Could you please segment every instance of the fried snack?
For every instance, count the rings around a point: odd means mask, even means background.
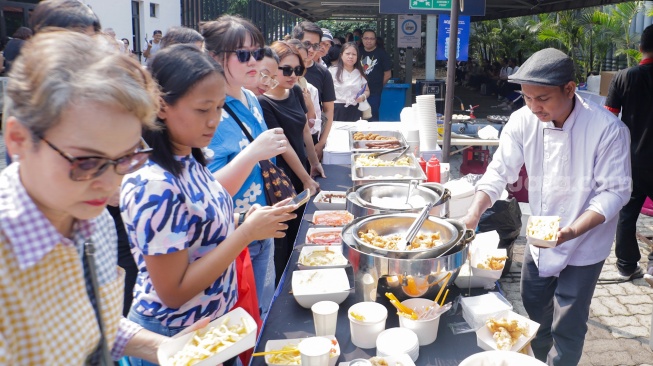
[[[383,358],[379,357],[373,357],[369,359],[370,363],[374,366],[389,366],[388,362]]]
[[[508,258],[507,256],[503,256],[499,257],[489,256],[482,263],[478,263],[477,268],[481,269],[492,270],[501,270],[505,267],[505,262]]]
[[[380,135],[375,133],[364,133],[360,131],[353,133],[353,136],[354,140],[358,141],[365,140],[377,140],[381,141],[383,140],[387,141],[392,140],[397,140],[395,137],[387,136]]]
[[[293,351],[291,352],[271,355],[268,360],[268,364],[291,365],[301,365],[301,356],[297,344],[291,344],[293,343],[285,345],[281,350],[271,350],[274,351]]]
[[[360,239],[369,245],[384,249],[397,250],[399,241],[403,239],[403,236],[399,234],[394,234],[383,236],[379,235],[375,230],[370,229],[365,232],[362,231],[358,233]],[[419,232],[409,246],[406,247],[406,250],[430,249],[442,244],[441,238],[439,232],[429,233]]]
[[[510,350],[522,335],[527,337],[528,333],[528,326],[516,320],[508,320],[504,318],[497,320],[493,318],[487,319],[486,325],[493,334],[493,338],[497,345],[497,349],[502,350]]]
[[[362,315],[358,313],[351,311],[350,311],[349,315],[356,320],[361,321],[365,321],[365,317]]]
[[[559,224],[561,218],[559,217],[553,219],[534,216],[529,220],[527,228],[527,235],[533,238],[549,241],[557,240]]]
[[[358,166],[371,167],[379,167],[406,166],[411,166],[411,161],[408,156],[404,156],[395,161],[382,159],[371,156],[368,154],[363,154],[356,158],[355,164]]]
[[[401,146],[401,144],[398,140],[394,139],[396,140],[386,140],[369,142],[365,143],[365,146],[370,149],[390,149],[397,148]]]
[[[246,328],[246,323],[245,319],[241,319],[241,323],[230,326],[228,326],[229,321],[229,317],[225,317],[224,321],[217,327],[212,327],[207,330],[202,329],[194,332],[193,336],[186,345],[170,359],[170,364],[174,366],[192,366],[209,357],[227,348],[243,338],[250,330]]]

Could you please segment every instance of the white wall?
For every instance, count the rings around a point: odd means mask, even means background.
[[[161,30],[165,33],[167,29],[173,26],[179,26],[181,23],[181,2],[178,0],[140,0],[140,35],[141,42],[144,42],[144,38],[146,34],[150,40],[154,30]],[[101,23],[104,28],[113,28],[118,39],[127,38],[131,41],[133,36],[132,29],[132,0],[83,0],[86,4],[90,6],[100,19]],[[159,4],[157,17],[150,17],[150,3]]]

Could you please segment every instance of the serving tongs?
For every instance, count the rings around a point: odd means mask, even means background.
[[[391,160],[393,161],[393,162],[398,160],[398,158],[402,157],[408,151],[409,147],[405,146],[406,147],[400,147],[380,152],[376,152],[368,154],[368,157],[373,158],[377,158],[380,156],[401,151],[399,155]]]
[[[409,183],[407,195],[405,203],[411,206],[411,208],[413,207],[409,202],[411,196],[414,189],[419,185],[419,181],[417,180],[411,180]]]
[[[397,244],[397,251],[405,251],[407,246],[411,244],[429,215],[431,210],[433,206],[433,202],[428,202],[424,207],[415,220],[408,229],[405,235]]]

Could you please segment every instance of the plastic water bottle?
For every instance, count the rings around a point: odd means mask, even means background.
[[[440,183],[441,179],[441,169],[439,160],[433,155],[430,160],[426,164],[426,170],[427,182],[433,182]]]

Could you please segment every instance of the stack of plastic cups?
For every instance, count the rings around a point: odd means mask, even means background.
[[[414,114],[417,120],[419,127],[420,151],[425,160],[428,160],[435,152],[441,150],[437,143],[438,138],[437,119],[434,95],[422,95],[416,97],[417,105]]]

